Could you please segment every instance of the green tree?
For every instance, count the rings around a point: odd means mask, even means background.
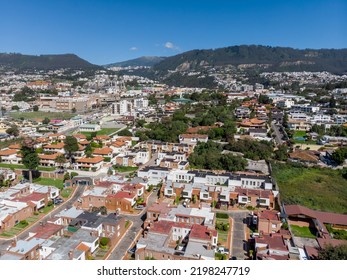
[[[319,250],[318,255],[318,259],[323,260],[346,260],[347,258],[347,246],[346,244],[335,246],[333,246],[329,244],[323,249]]]
[[[75,107],[74,106],[71,110],[72,113],[76,113],[76,111],[77,111]]]
[[[56,163],[59,164],[59,167],[62,168],[62,166],[66,161],[66,159],[64,155],[62,154],[58,156],[57,156],[55,160]]]
[[[34,105],[33,108],[34,113],[35,112],[39,111],[39,109],[38,105]]]
[[[98,209],[100,210],[100,214],[103,215],[107,215],[107,208],[104,206],[102,206]]]
[[[47,117],[46,116],[42,122],[44,124],[49,124],[50,123],[50,119]]]
[[[339,148],[334,151],[332,155],[332,159],[338,164],[340,165],[341,164],[345,161],[346,158],[347,160],[347,147],[341,147],[343,148]]]
[[[78,142],[76,138],[72,136],[66,136],[66,139],[64,141],[64,149],[67,154],[70,161],[71,163],[72,161],[72,154],[75,152],[79,150]]]
[[[128,129],[125,129],[121,130],[121,131],[117,133],[117,135],[122,136],[132,136],[132,134]]]
[[[280,161],[286,161],[288,158],[288,149],[287,145],[282,145],[278,147],[278,148],[274,153],[274,158]]]
[[[15,105],[11,107],[11,110],[15,110],[18,111],[20,109],[19,106]]]
[[[31,184],[32,182],[32,171],[37,169],[39,162],[40,161],[37,153],[35,147],[35,142],[34,140],[30,138],[25,138],[27,139],[24,139],[21,145],[21,153],[23,157],[22,160],[23,165],[28,169],[29,173],[29,180]]]
[[[6,132],[8,134],[12,136],[13,136],[17,137],[19,134],[19,130],[17,126],[15,125],[13,125],[7,129]]]
[[[70,175],[67,171],[64,175],[63,181],[65,182],[66,180],[70,180]]]

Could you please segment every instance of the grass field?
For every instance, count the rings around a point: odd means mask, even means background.
[[[60,189],[64,188],[63,187],[63,181],[62,179],[44,178],[40,178],[42,177],[35,179],[34,178],[33,182],[40,185],[50,186],[54,186]]]
[[[114,165],[113,168],[116,170],[114,171],[121,172],[130,172],[138,170],[138,167],[122,166],[118,166]]]
[[[114,133],[120,129],[118,128],[102,128],[101,130],[96,132],[98,136],[99,135],[109,135]],[[87,136],[87,137],[91,135],[92,132],[77,132],[85,135]]]
[[[305,137],[306,135],[306,131],[295,131],[294,136],[293,134],[293,138],[298,137]]]
[[[227,246],[228,236],[228,232],[230,231],[226,231],[217,229],[218,233],[218,243],[219,243],[223,246]],[[225,219],[217,218],[216,221],[216,225],[219,224],[229,224],[229,219]]]
[[[61,119],[66,120],[71,118],[74,116],[76,116],[76,114],[65,112],[43,112],[39,111],[37,112],[11,112],[9,115],[12,117],[16,119],[20,119],[21,118],[33,120],[38,119],[43,119],[46,117],[52,120],[53,119]]]
[[[60,193],[60,195],[64,198],[68,198],[71,194],[73,190],[70,188],[67,188],[63,189]]]
[[[316,238],[316,230],[313,228],[308,227],[304,226],[302,227],[295,225],[291,225],[291,229],[294,235],[294,236],[308,238]]]
[[[295,131],[293,137],[294,142],[298,144],[312,144],[312,145],[316,144],[316,141],[310,140],[298,140],[294,138],[299,137],[306,137],[306,131]]]
[[[26,169],[24,165],[16,164],[12,164],[0,163],[0,167],[12,169]],[[54,171],[55,169],[55,167],[38,167],[38,170],[43,171]]]
[[[291,164],[272,164],[273,174],[276,180],[280,190],[281,200],[286,204],[299,204],[312,209],[331,212],[342,213],[347,213],[347,180],[343,178],[339,171],[326,168],[307,168],[298,166]]]

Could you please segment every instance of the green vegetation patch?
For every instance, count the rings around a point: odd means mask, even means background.
[[[50,186],[54,186],[60,189],[64,188],[63,187],[63,181],[62,179],[44,178],[40,177],[33,180],[34,183],[41,185]]]
[[[291,229],[294,236],[308,238],[316,238],[316,234],[317,232],[315,228],[309,227],[304,226],[302,227],[295,225],[291,225]]]
[[[102,128],[101,130],[97,131],[96,130],[96,135],[109,135],[114,133],[118,131],[120,129],[118,128]],[[78,132],[78,133],[86,135],[87,137],[89,136],[90,138],[93,132],[86,132],[80,131],[82,132]]]
[[[316,210],[339,213],[347,213],[347,181],[338,170],[334,170],[326,168],[307,168],[297,164],[277,164],[272,164],[273,174],[279,187],[282,202],[286,204],[298,204]]]
[[[44,112],[38,111],[36,112],[12,112],[9,114],[12,118],[19,119],[23,118],[27,120],[33,120],[40,119],[49,118],[50,120],[55,119],[67,120],[72,118],[73,117],[77,115],[75,114],[64,112]]]
[[[130,172],[138,170],[138,167],[122,166],[118,166],[116,165],[112,167],[118,172]]]

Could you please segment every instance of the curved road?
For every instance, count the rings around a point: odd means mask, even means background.
[[[28,237],[28,234],[31,229],[36,226],[41,222],[45,222],[52,217],[65,208],[69,208],[73,206],[73,205],[77,200],[83,193],[85,186],[78,186],[73,195],[73,196],[64,203],[60,205],[55,208],[49,213],[41,219],[37,221],[33,224],[31,225],[23,231],[18,235],[9,239],[0,237],[0,252],[5,250],[9,247],[11,243],[14,238],[19,239],[24,239]]]

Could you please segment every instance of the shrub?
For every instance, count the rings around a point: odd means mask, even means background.
[[[107,246],[110,240],[110,239],[106,237],[102,237],[100,240],[100,242],[99,242],[101,246],[105,246],[103,247]]]
[[[110,162],[111,160],[111,158],[109,157],[104,157],[104,161],[106,162]]]
[[[71,179],[74,178],[74,177],[80,175],[76,172],[71,172],[70,175]]]
[[[29,225],[29,223],[25,220],[21,220],[20,223],[20,225],[25,226]]]
[[[228,219],[229,217],[227,213],[218,213],[220,212],[216,213],[216,218],[224,219]]]
[[[230,226],[229,227],[229,223],[223,225],[223,229],[224,231],[228,231]]]
[[[226,260],[227,258],[228,257],[224,254],[219,253],[215,253],[215,259],[218,260]]]

